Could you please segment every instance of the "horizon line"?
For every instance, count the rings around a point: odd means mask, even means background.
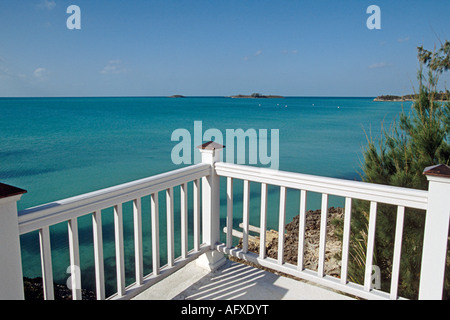
[[[0,99],[22,99],[45,98],[170,98],[174,99],[193,98],[231,98],[234,96],[224,95],[184,95],[181,97],[176,97],[164,95],[154,95],[150,96],[140,95],[123,95],[113,96],[115,95],[108,96],[104,96],[100,95],[98,96],[0,96]],[[375,98],[378,96],[346,96],[324,95],[318,96],[314,95],[312,96],[304,95],[300,96],[294,95],[279,95],[283,98],[252,98],[255,99],[272,99],[295,98]]]

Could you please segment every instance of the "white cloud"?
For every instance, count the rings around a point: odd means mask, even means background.
[[[380,63],[376,63],[368,66],[369,70],[370,69],[382,68],[387,66],[389,65],[385,62],[378,62]]]
[[[296,50],[282,50],[281,53],[284,54],[298,54],[298,50],[294,49]]]
[[[0,56],[0,77],[6,77],[11,78],[15,77],[15,74],[10,71],[7,64],[5,59],[4,58]]]
[[[56,2],[53,0],[42,0],[38,5],[39,8],[44,9],[51,10],[56,6]]]
[[[42,80],[46,80],[48,77],[48,72],[45,68],[39,67],[33,71],[33,76],[35,79]]]
[[[255,57],[260,55],[264,52],[261,50],[259,50],[255,52],[253,56],[255,56]],[[248,61],[250,58],[250,56],[245,56],[243,59],[246,61]]]
[[[410,40],[410,37],[404,37],[406,38],[400,38],[396,40],[399,42],[406,42]]]
[[[99,72],[102,74],[118,74],[126,72],[126,70],[123,66],[123,64],[121,60],[110,60],[106,66]]]

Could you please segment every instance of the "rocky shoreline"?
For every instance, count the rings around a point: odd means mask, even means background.
[[[340,239],[336,236],[335,231],[336,228],[332,221],[336,219],[343,219],[344,209],[331,207],[328,211],[327,222],[327,233],[324,271],[326,275],[340,277],[341,263],[339,256],[342,246]],[[304,268],[315,271],[318,270],[320,234],[320,230],[321,210],[308,211],[306,215],[305,235],[304,248]],[[293,218],[292,222],[287,224],[285,230],[284,257],[284,262],[297,265],[299,232],[299,217],[298,215]],[[278,232],[274,230],[270,230],[266,232],[266,253],[268,257],[275,259],[278,257]],[[259,253],[259,237],[255,237],[249,240],[248,250],[255,253]],[[248,263],[238,258],[230,257],[231,260]],[[237,246],[242,248],[242,238]],[[265,268],[261,268],[273,272],[275,271]]]
[[[410,94],[408,95],[401,96],[391,95],[382,95],[377,97],[372,101],[384,102],[382,101],[397,102],[410,101],[414,101],[418,98],[418,94]],[[434,101],[439,102],[444,102],[449,101],[449,97],[450,97],[449,93],[435,93],[434,96]]]
[[[33,301],[37,301],[44,300],[43,285],[43,279],[40,277],[34,278],[30,278],[24,277],[24,286],[25,300]],[[55,300],[72,300],[72,290],[65,285],[54,283],[54,292]],[[90,290],[82,289],[82,300],[96,300],[96,293]]]

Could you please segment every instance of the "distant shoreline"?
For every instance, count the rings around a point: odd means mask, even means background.
[[[385,102],[383,101],[396,102],[409,102],[417,100],[418,94],[410,94],[408,95],[401,96],[389,95],[384,95],[376,97],[373,101],[378,101]],[[434,101],[439,102],[444,102],[449,101],[449,94],[447,93],[435,93],[435,97]]]
[[[230,98],[246,98],[255,99],[259,99],[264,98],[262,99],[271,98],[284,98],[283,96],[277,95],[263,95],[258,93],[254,93],[250,95],[240,95],[242,94],[230,96]]]
[[[134,98],[138,99],[157,98],[165,98],[169,99],[176,98],[187,98],[185,99],[194,98],[227,98],[238,97],[236,96],[222,96],[224,95],[210,96],[206,95],[202,96],[188,96],[176,95],[170,96],[158,95],[152,96],[138,95],[134,96],[120,95],[115,96],[26,96],[22,97],[18,96],[4,96],[0,97],[0,99],[6,100],[7,99],[125,99]],[[374,96],[275,96],[271,95],[266,97],[278,98],[291,99],[293,98],[298,99],[370,99],[374,100]],[[237,96],[243,96],[242,94]]]

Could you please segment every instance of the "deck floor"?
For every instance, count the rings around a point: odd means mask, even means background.
[[[237,262],[228,260],[225,264],[212,273],[198,266],[194,261],[135,297],[136,300],[347,300],[352,298],[316,285],[281,276]]]

